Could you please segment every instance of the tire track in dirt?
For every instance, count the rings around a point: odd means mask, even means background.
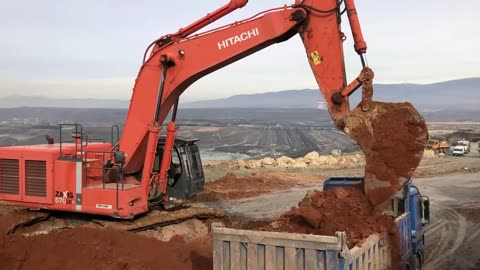
[[[454,174],[417,179],[416,184],[422,192],[422,195],[430,196],[431,206],[431,223],[424,227],[425,233],[425,262],[424,269],[447,270],[445,269],[466,270],[479,269],[480,259],[480,195],[478,191],[480,188],[480,174],[476,173],[466,174],[458,173]],[[439,170],[443,164],[439,164]]]
[[[432,210],[431,220],[437,220],[434,224],[430,224],[425,231],[426,245],[430,247],[425,259],[425,269],[439,269],[445,259],[455,253],[455,251],[466,241],[467,227],[467,222],[465,217],[452,208],[443,208],[437,207],[438,210]]]
[[[469,234],[468,238],[466,240],[467,242],[471,242],[479,239],[476,239],[480,237],[480,224],[475,224],[472,228],[473,233]]]

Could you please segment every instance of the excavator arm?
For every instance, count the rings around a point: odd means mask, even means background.
[[[372,86],[373,72],[366,66],[364,57],[367,47],[362,34],[357,14],[353,0],[324,0],[320,1],[308,0],[297,0],[295,4],[267,10],[247,19],[201,33],[196,32],[214,21],[247,4],[247,0],[233,0],[224,6],[177,32],[157,39],[148,47],[133,90],[130,106],[119,147],[126,155],[125,174],[141,174],[141,181],[147,194],[165,194],[167,177],[176,130],[175,119],[180,95],[193,83],[204,76],[274,44],[285,41],[298,34],[302,39],[309,64],[335,125],[340,129],[344,129],[346,124],[345,117],[350,111],[348,97],[363,84],[363,110],[369,110],[369,101],[372,96]],[[357,78],[347,85],[343,51],[343,43],[346,38],[340,27],[343,11],[347,12],[355,43],[354,48],[361,57],[363,68]],[[167,126],[165,149],[159,174],[151,174],[159,135],[163,124],[170,112],[173,117]]]

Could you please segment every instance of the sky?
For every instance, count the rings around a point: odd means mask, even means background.
[[[228,0],[187,1],[143,0],[134,1],[120,0],[94,0],[72,1],[44,0],[20,0],[14,1],[0,0],[0,96],[20,95],[62,97],[129,99],[136,76],[146,47],[150,42],[163,35],[174,32],[228,2]],[[375,72],[375,83],[429,83],[461,78],[480,76],[479,36],[480,16],[480,0],[409,0],[397,1],[357,0],[356,4],[364,36],[368,46],[367,58],[369,65]],[[318,88],[308,64],[300,38],[296,36],[285,42],[276,44],[204,77],[193,84],[181,97],[182,101],[193,101],[227,97],[238,94],[245,94],[294,89]],[[261,11],[295,2],[283,0],[250,0],[247,6],[228,15],[209,26],[205,30],[247,18]],[[348,38],[344,45],[348,81],[352,81],[361,69],[359,57],[354,51],[350,30],[345,16],[342,27]]]

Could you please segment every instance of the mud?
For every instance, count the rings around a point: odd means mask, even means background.
[[[349,249],[359,244],[365,239],[372,234],[377,233],[381,234],[386,233],[389,237],[392,249],[392,262],[400,262],[400,236],[393,217],[378,214],[369,202],[362,190],[363,186],[359,185],[348,189],[335,189],[324,191],[313,190],[307,193],[304,199],[295,207],[283,214],[268,225],[259,227],[259,230],[268,231],[285,232],[335,236],[336,231],[343,231],[346,232]]]
[[[235,174],[231,173],[227,173],[225,176],[215,181],[206,183],[203,192],[191,199],[192,202],[210,202],[222,200],[227,200],[252,197],[278,190],[286,189],[294,186],[298,183],[294,181],[287,181],[271,175],[263,175],[254,173],[250,176],[242,178],[237,178]]]
[[[366,156],[365,179],[365,192],[370,202],[381,209],[385,203],[389,201],[414,173],[422,158],[428,136],[428,131],[425,119],[416,110],[410,103],[387,103],[371,101],[367,103],[369,110],[365,112],[361,106],[356,107],[344,120],[345,124],[344,131],[352,137],[360,146]]]
[[[28,237],[13,235],[6,237],[0,244],[0,259],[3,269],[60,269],[113,269],[194,269],[201,270],[212,269],[212,241],[210,236],[191,242],[186,242],[183,238],[175,236],[168,243],[146,237],[130,232],[125,232],[113,230],[85,228],[76,228],[60,232]]]

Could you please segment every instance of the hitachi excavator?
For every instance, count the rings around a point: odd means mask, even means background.
[[[60,132],[71,131],[73,140],[60,137],[60,141],[41,145],[6,147],[0,148],[0,200],[16,205],[53,210],[87,213],[128,219],[149,211],[153,206],[167,202],[172,198],[192,195],[203,188],[201,164],[195,142],[176,140],[176,118],[180,96],[189,86],[202,77],[270,46],[298,36],[303,42],[306,57],[336,127],[356,139],[366,154],[365,191],[372,204],[380,205],[395,195],[418,165],[426,142],[424,120],[409,103],[389,104],[372,101],[374,72],[367,65],[365,58],[367,47],[363,37],[354,0],[298,0],[293,4],[270,9],[243,20],[203,32],[198,32],[204,27],[247,4],[248,0],[232,0],[227,4],[176,32],[156,39],[146,49],[142,64],[135,82],[127,116],[119,142],[92,142],[78,124],[60,126]],[[354,50],[359,54],[362,67],[358,77],[347,84],[342,44],[347,38],[340,26],[345,12],[348,18],[354,42]],[[401,141],[397,134],[407,134],[408,140],[401,143],[402,149],[391,152],[387,143],[380,143],[390,138]],[[354,110],[350,109],[349,96],[362,86],[362,100]],[[167,115],[171,115],[170,121],[165,123]],[[375,146],[385,146],[385,152]],[[390,145],[399,145],[398,141]]]

